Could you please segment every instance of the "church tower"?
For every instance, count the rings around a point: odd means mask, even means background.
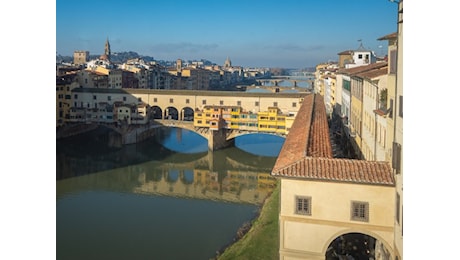
[[[224,64],[224,68],[229,68],[233,65],[231,65],[231,61],[228,56]]]
[[[111,54],[110,45],[108,38],[107,39],[105,45],[105,49],[104,54],[108,56],[110,59]]]

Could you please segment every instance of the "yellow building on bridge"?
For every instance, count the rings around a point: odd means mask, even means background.
[[[239,106],[213,106],[209,105],[204,107],[202,111],[195,111],[194,120],[194,126],[199,127],[208,128],[216,131],[222,129],[222,128],[234,130],[243,130],[248,131],[273,133],[286,135],[291,127],[295,117],[295,114],[283,114],[278,107],[269,107],[267,111],[263,111],[256,113],[245,111]]]

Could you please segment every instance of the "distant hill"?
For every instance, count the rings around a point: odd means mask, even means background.
[[[123,63],[130,59],[139,58],[141,58],[147,62],[154,61],[154,58],[149,56],[144,56],[140,55],[136,52],[130,51],[126,51],[128,52],[116,52],[112,53],[111,57],[111,61],[115,63]],[[58,54],[57,56],[56,54],[56,62],[73,62],[73,57],[71,56],[63,56]],[[90,55],[89,59],[92,60],[96,59],[100,57],[100,54],[96,55]]]

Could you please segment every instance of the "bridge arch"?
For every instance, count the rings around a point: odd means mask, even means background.
[[[356,229],[349,229],[347,230],[343,230],[332,235],[329,239],[325,244],[321,253],[325,256],[325,260],[342,259],[337,257],[336,258],[332,257],[334,249],[337,254],[354,252],[357,254],[367,254],[367,251],[362,252],[363,249],[367,250],[366,246],[371,246],[374,248],[368,248],[368,257],[365,259],[370,259],[371,253],[376,260],[375,255],[376,251],[372,251],[379,242],[383,247],[385,252],[380,252],[384,254],[384,255],[377,259],[392,259],[392,248],[389,243],[378,234],[368,230]],[[339,243],[345,243],[344,247],[345,252],[340,252],[342,244],[341,246]],[[357,259],[362,259],[362,257],[358,257]],[[362,250],[359,252],[357,251]]]
[[[193,184],[194,182],[194,174],[193,170],[183,170],[180,174],[180,179],[183,184],[188,185]]]
[[[193,109],[190,107],[183,107],[180,111],[180,120],[185,121],[193,121],[194,119],[194,109]]]
[[[172,106],[169,106],[165,109],[164,113],[164,117],[162,118],[166,119],[175,120],[179,120],[179,113],[178,109]]]
[[[179,170],[175,169],[170,169],[166,174],[166,181],[169,183],[175,183],[179,180],[180,174]]]
[[[162,119],[163,112],[161,108],[158,106],[152,106],[149,108],[150,112],[149,110],[150,118],[153,119]]]

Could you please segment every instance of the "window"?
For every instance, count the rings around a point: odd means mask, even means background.
[[[237,101],[237,105],[240,106],[241,106],[241,101]]]
[[[401,157],[402,154],[401,153],[402,149],[401,144],[397,143],[398,142],[393,142],[392,152],[392,168],[396,170],[396,174],[398,174],[400,173]]]
[[[362,57],[362,54],[359,54],[358,57],[358,59],[362,59],[363,55]]]
[[[277,101],[276,103],[275,101],[273,104],[274,107],[277,107],[278,105]]]
[[[108,101],[111,101],[111,96],[107,96]]]
[[[93,95],[93,100],[96,100],[97,98],[97,96],[95,95]]]
[[[202,104],[205,105],[206,105],[206,100],[202,100]]]
[[[138,102],[142,102],[142,98],[140,96],[138,99]]]
[[[296,107],[296,104],[298,103],[294,102],[292,103],[292,107]]]
[[[297,196],[296,197],[296,202],[295,213],[298,214],[303,215],[307,215],[311,216],[311,197]]]
[[[124,101],[128,100],[127,99],[124,95],[123,100]]]
[[[391,52],[390,50],[389,65],[389,70],[390,74],[396,74],[397,68],[397,60],[396,56],[397,52],[396,50],[392,50]]]
[[[171,103],[173,103],[173,98],[170,98],[169,101]]]
[[[223,105],[224,103],[224,101],[222,100],[220,100],[220,105]]]
[[[255,103],[255,106],[259,106],[259,102],[257,100]]]
[[[390,105],[388,110],[389,116],[389,118],[393,118],[393,99],[390,99]]]
[[[351,220],[367,222],[369,221],[369,206],[368,202],[366,202],[352,201],[351,210]]]
[[[186,104],[189,104],[190,102],[190,100],[188,99],[186,99]]]
[[[399,96],[399,108],[398,106],[399,110],[398,108],[399,113],[398,113],[401,118],[403,117],[403,96]]]
[[[396,193],[396,215],[395,213],[396,220],[398,223],[399,225],[400,221],[400,197],[399,193]]]

